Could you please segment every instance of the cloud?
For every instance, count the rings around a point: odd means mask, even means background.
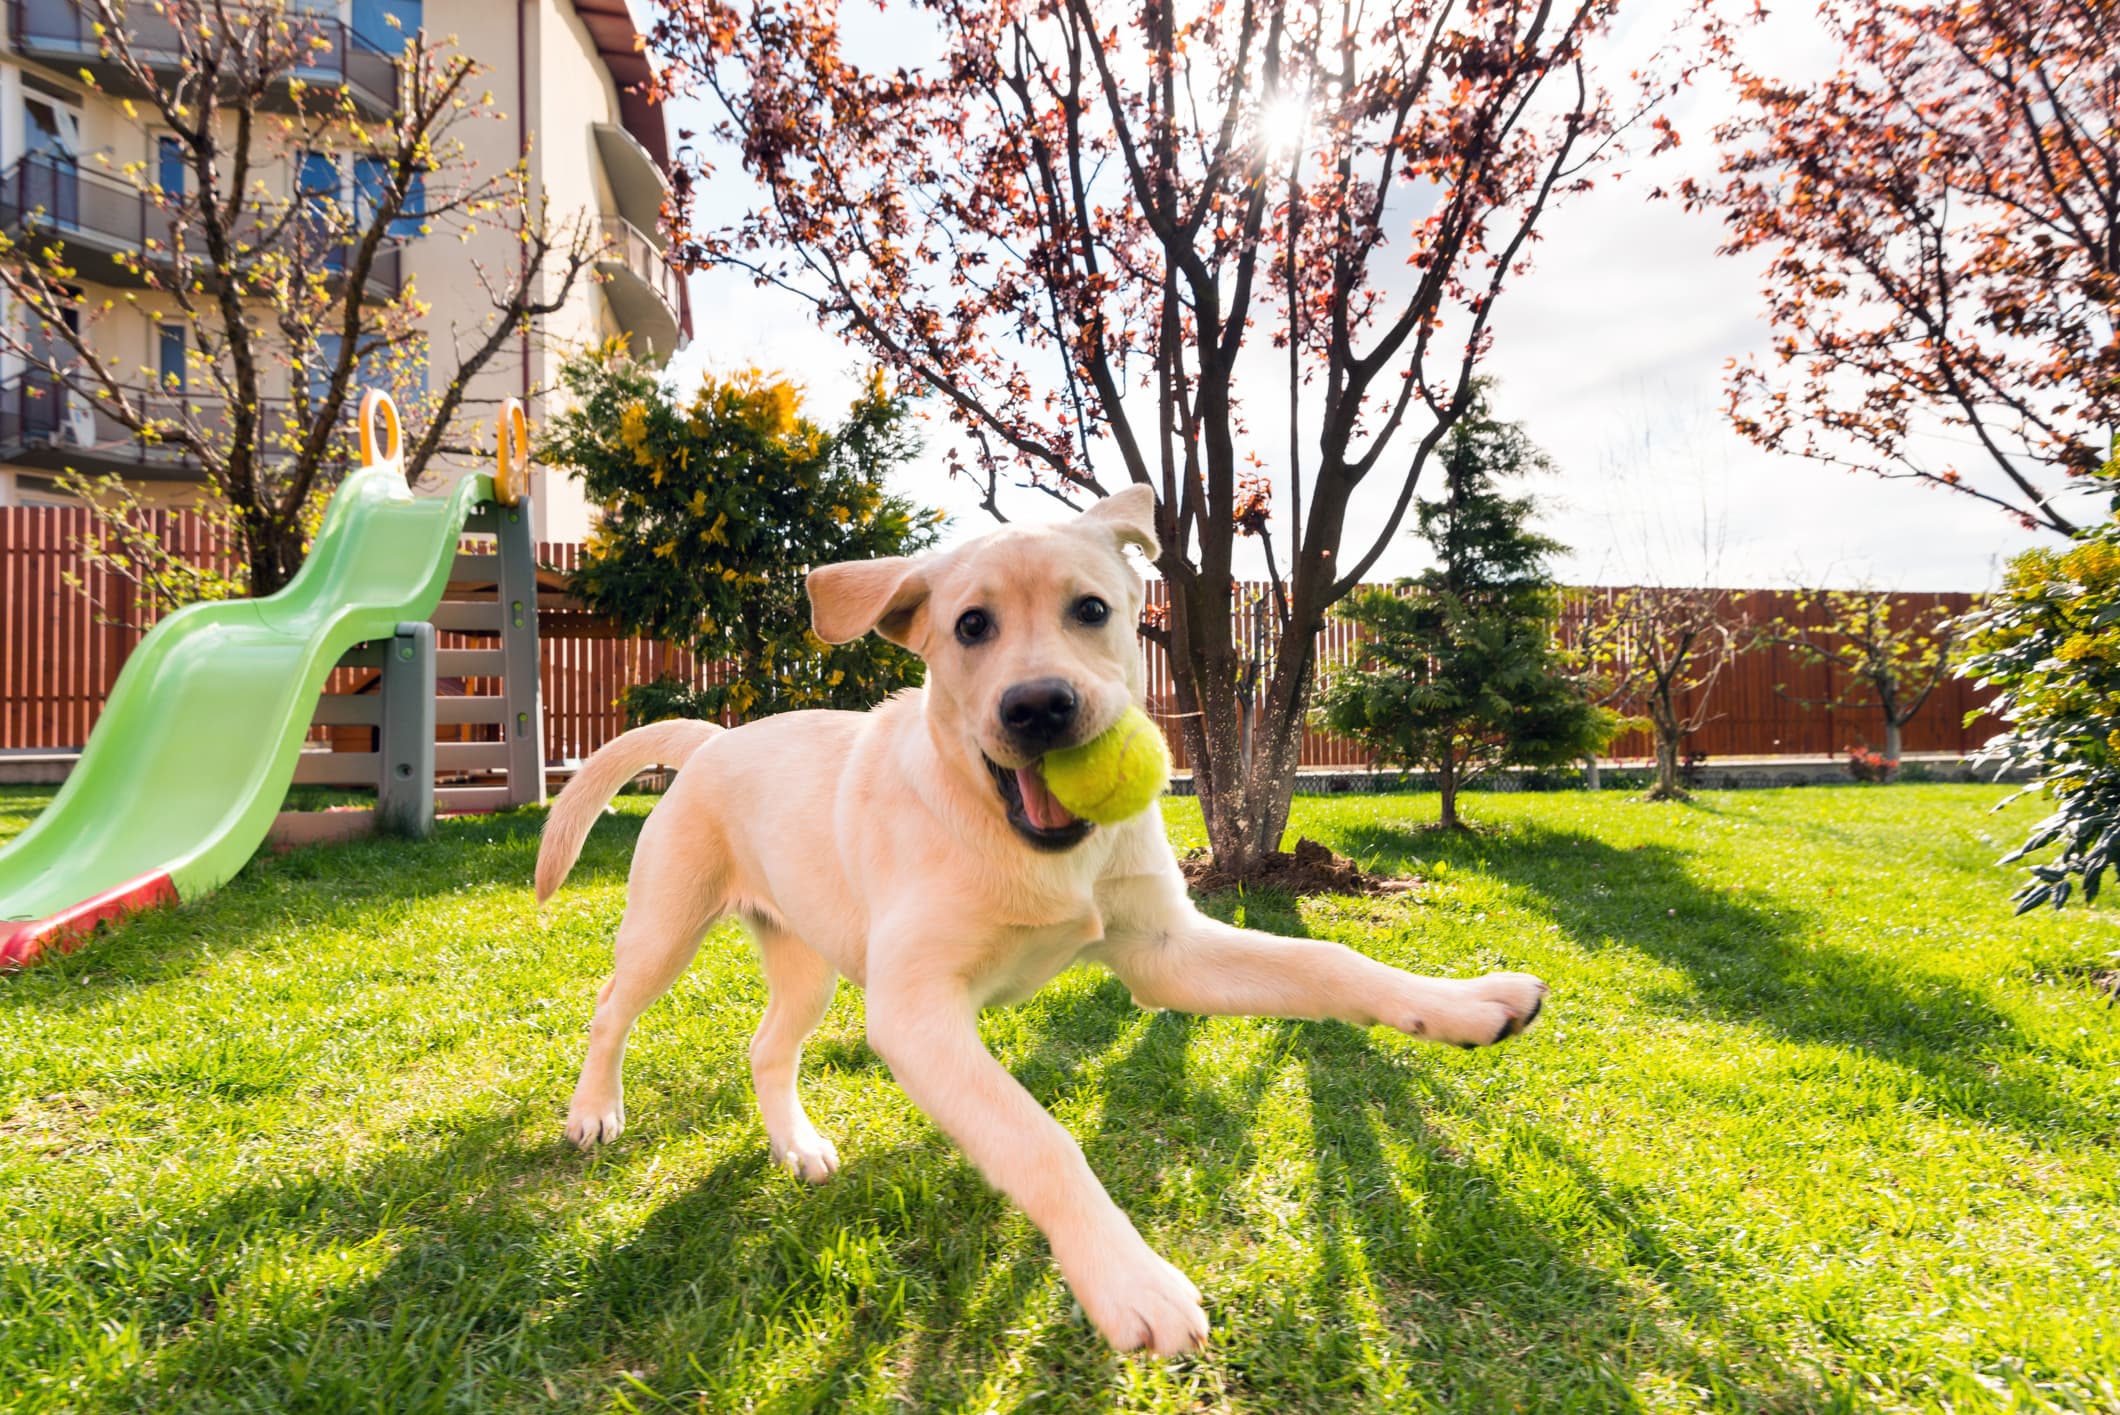
[[[1723,414],[1725,362],[1764,350],[1768,341],[1757,267],[1717,255],[1714,219],[1639,194],[1657,174],[1645,171],[1554,215],[1535,270],[1503,296],[1490,370],[1500,379],[1499,406],[1523,422],[1563,469],[1549,485],[1548,530],[1575,550],[1561,566],[1569,579],[1605,582],[1710,577],[1735,586],[1772,586],[1821,576],[1908,589],[1982,589],[1992,581],[1998,559],[2042,539],[1968,498],[1763,451],[1733,432]],[[1678,546],[1653,527],[1698,518],[1702,510],[1725,525],[1718,555]]]

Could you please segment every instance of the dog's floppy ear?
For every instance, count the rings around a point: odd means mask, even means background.
[[[827,565],[811,570],[806,581],[815,633],[830,644],[852,642],[873,629],[887,639],[908,647],[929,594],[926,578],[917,562],[905,556]]]
[[[1156,501],[1154,491],[1146,484],[1134,483],[1099,500],[1083,513],[1083,520],[1105,526],[1116,536],[1121,546],[1135,545],[1152,559],[1159,553],[1159,542],[1155,519]]]

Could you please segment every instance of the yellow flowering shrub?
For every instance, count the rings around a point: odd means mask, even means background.
[[[915,506],[889,488],[890,475],[916,452],[905,407],[880,376],[871,376],[839,425],[823,427],[806,415],[798,383],[754,368],[679,390],[609,346],[571,360],[562,375],[576,407],[547,424],[538,452],[548,464],[571,468],[605,512],[587,540],[574,590],[587,604],[627,628],[687,648],[702,665],[724,660],[732,669],[718,682],[633,684],[624,699],[634,720],[693,714],[731,721],[800,707],[863,707],[920,678],[917,658],[874,637],[852,645],[826,646],[810,632],[803,578],[818,563],[917,552],[935,542],[942,513]]]

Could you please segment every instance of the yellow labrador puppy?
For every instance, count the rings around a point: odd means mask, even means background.
[[[1143,1007],[1380,1023],[1438,1042],[1484,1046],[1518,1033],[1538,1015],[1546,986],[1521,972],[1452,981],[1403,973],[1335,943],[1269,936],[1219,923],[1193,908],[1156,810],[1111,827],[1075,819],[1051,797],[1038,772],[1043,753],[1095,737],[1144,693],[1135,629],[1146,589],[1124,548],[1155,552],[1153,494],[1134,486],[1062,526],[1008,527],[939,554],[823,567],[808,578],[816,632],[833,643],[876,631],[925,659],[928,683],[864,713],[805,710],[726,730],[696,721],[663,722],[626,733],[597,752],[552,808],[535,874],[540,903],[562,884],[603,805],[642,767],[683,764],[638,837],[612,977],[600,994],[565,1131],[580,1146],[614,1139],[622,1129],[621,1062],[630,1027],[688,965],[709,925],[734,913],[755,936],[771,998],[749,1050],[755,1090],[775,1158],[812,1183],[832,1175],[839,1155],[805,1114],[796,1086],[800,1051],[844,975],[867,989],[867,1038],[912,1100],[1040,1227],[1082,1308],[1114,1347],[1172,1353],[1201,1346],[1209,1330],[1196,1286],[1150,1248],[1091,1172],[1074,1140],[983,1047],[975,1020],[982,1007],[1023,999],[1071,964],[1091,959],[1114,971]]]

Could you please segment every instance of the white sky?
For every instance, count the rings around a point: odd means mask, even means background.
[[[1903,590],[1978,590],[1990,586],[2004,557],[2041,540],[1984,503],[1905,482],[1889,482],[1759,450],[1730,430],[1722,412],[1725,362],[1766,348],[1756,264],[1716,256],[1717,221],[1645,197],[1650,188],[1714,170],[1709,129],[1730,100],[1718,87],[1701,87],[1669,109],[1686,142],[1660,159],[1629,161],[1628,174],[1546,215],[1534,270],[1506,289],[1494,318],[1495,342],[1485,370],[1498,378],[1497,412],[1525,423],[1560,471],[1530,488],[1547,505],[1543,528],[1574,549],[1556,568],[1570,583],[1705,582],[1751,587],[1868,583]],[[830,421],[853,395],[862,355],[821,330],[796,297],[755,287],[740,273],[708,272],[691,277],[695,339],[669,366],[680,381],[755,364],[793,374],[807,386],[820,421]],[[941,456],[951,429],[937,416],[926,418],[928,449],[900,482],[903,492],[951,512],[951,537],[975,536],[992,526],[970,485],[949,480]],[[1758,40],[1784,52],[1783,74],[1815,62],[1816,42],[1800,17]],[[742,178],[727,168],[704,186],[705,222],[733,217],[745,195]],[[1264,407],[1255,388],[1248,412],[1261,449],[1287,447],[1285,411]],[[1375,578],[1414,572],[1425,563],[1424,546],[1407,531],[1378,564]],[[1004,503],[1011,516],[1038,517],[1059,509],[1035,492]],[[668,115],[673,128],[709,126],[697,108]],[[848,27],[875,23],[866,6],[846,6]]]

